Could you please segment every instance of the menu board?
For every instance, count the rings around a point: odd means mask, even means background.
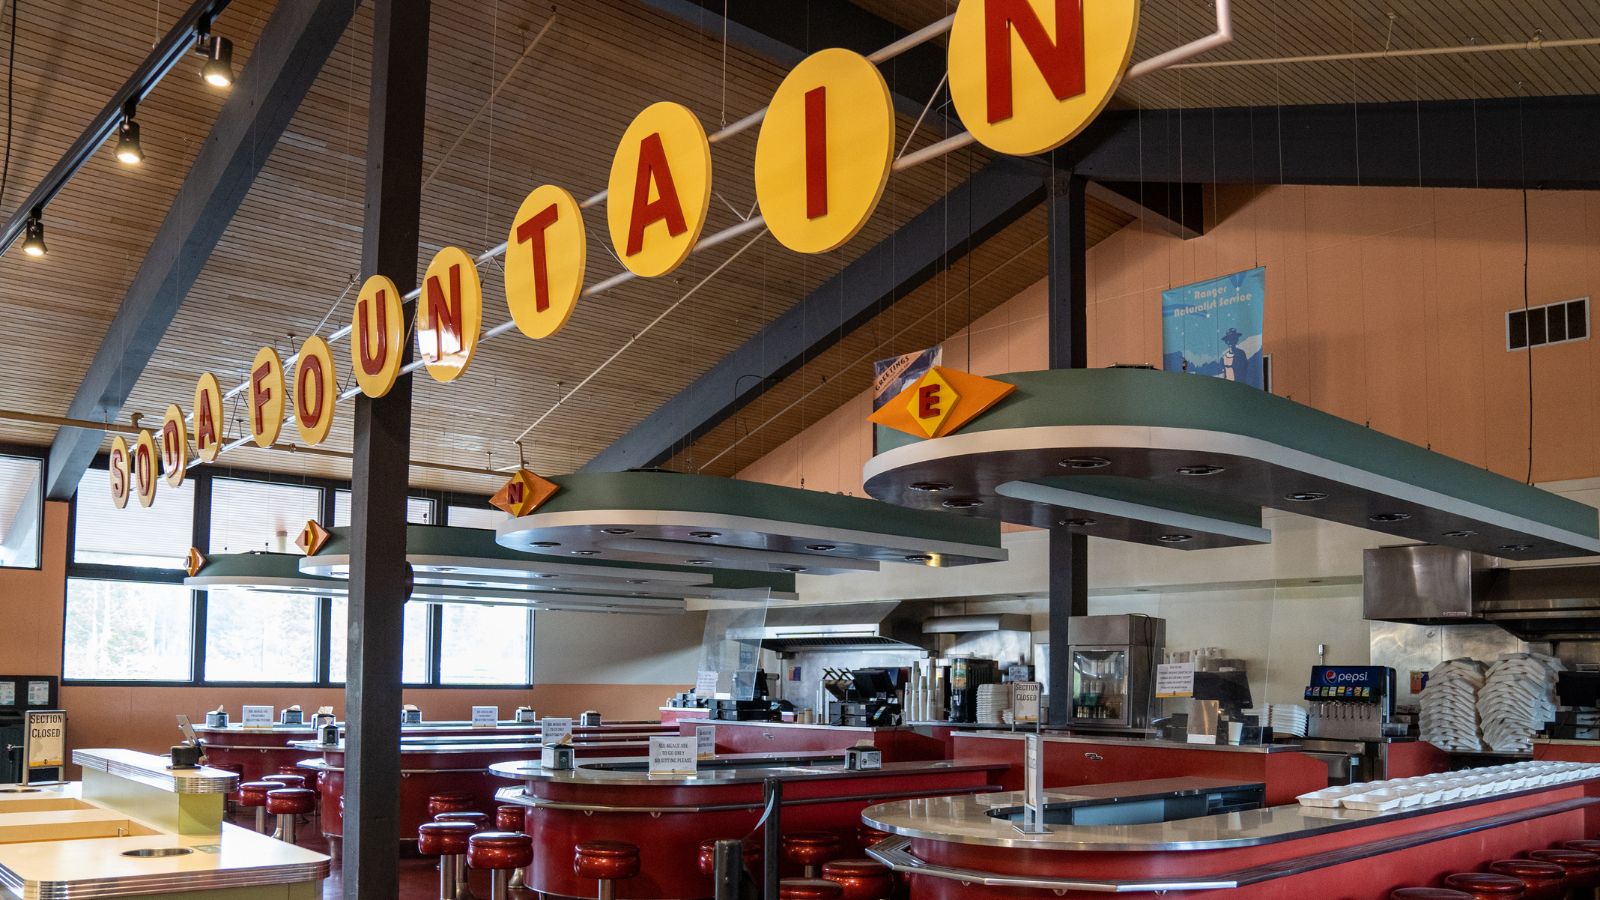
[[[1157,666],[1155,694],[1158,699],[1193,697],[1195,668],[1193,662],[1160,664]]]
[[[649,775],[692,775],[697,773],[697,737],[666,737],[657,736],[649,738]]]
[[[0,706],[16,706],[16,687],[15,682],[9,681],[0,681]]]
[[[38,707],[47,706],[50,702],[50,682],[42,680],[38,681],[28,681],[27,686],[27,705]]]

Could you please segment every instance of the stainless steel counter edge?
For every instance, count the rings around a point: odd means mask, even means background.
[[[81,749],[72,752],[72,762],[80,767],[131,780],[177,794],[211,794],[232,792],[237,786],[240,776],[227,770],[204,767],[194,769],[174,770],[167,766],[165,757],[123,750]]]
[[[871,733],[879,733],[911,731],[911,727],[906,725],[894,726],[852,726],[830,725],[826,723],[803,723],[793,722],[716,720],[700,717],[689,721],[696,725],[711,725],[719,727],[751,727],[789,729],[826,729],[832,731]]]
[[[542,750],[544,745],[535,741],[522,743],[493,743],[458,745],[440,745],[436,746],[409,744],[401,744],[400,754],[416,754],[439,755],[508,751],[517,752],[528,751],[536,753]],[[631,741],[578,742],[574,746],[584,750],[608,749],[614,746],[620,750],[637,751],[648,746],[645,740]],[[345,745],[325,745],[310,740],[290,743],[289,749],[319,752],[346,752]],[[616,761],[615,757],[607,761]]]
[[[643,771],[619,771],[596,768],[582,761],[572,770],[543,769],[537,760],[511,761],[493,764],[489,768],[491,775],[525,782],[538,781],[599,786],[656,785],[683,786],[711,786],[759,783],[771,777],[796,780],[815,778],[858,778],[909,772],[933,771],[952,772],[986,771],[1004,767],[995,763],[959,763],[951,761],[916,761],[885,763],[881,769],[847,770],[842,764],[828,765],[797,761],[801,754],[741,754],[717,757],[722,760],[772,758],[777,766],[719,769],[692,775],[652,775]],[[637,757],[593,761],[599,765],[613,765],[621,763],[648,763],[646,758]],[[839,753],[812,755],[815,760],[843,760]]]
[[[1396,821],[1600,780],[1582,779],[1560,784],[1524,789],[1491,796],[1384,811],[1309,808],[1287,805],[1152,824],[1124,826],[1087,826],[1055,825],[1049,834],[1023,836],[1006,820],[987,815],[990,809],[1022,806],[1022,792],[985,794],[981,807],[974,796],[938,799],[944,802],[964,802],[966,806],[952,811],[950,830],[940,830],[924,818],[913,822],[907,805],[918,801],[898,801],[869,807],[861,813],[864,823],[884,831],[912,838],[980,846],[1064,852],[1137,852],[1215,850],[1257,846],[1337,832],[1381,821]],[[1195,825],[1214,820],[1228,820],[1217,832],[1229,834],[1228,838],[1174,838]],[[959,827],[970,823],[970,828],[989,827],[993,832],[963,833]],[[1070,797],[1070,788],[1047,792],[1048,796]],[[1282,828],[1270,829],[1276,817],[1287,817]]]
[[[328,877],[331,871],[330,862],[325,860],[296,866],[203,872],[166,873],[157,875],[69,881],[26,882],[4,866],[0,866],[0,885],[20,896],[42,900],[83,900],[89,898],[132,896],[252,887],[257,885],[320,882]]]
[[[1201,744],[1153,739],[1144,739],[1109,736],[1102,737],[1056,734],[1046,732],[1040,735],[1045,742],[1060,743],[1109,744],[1121,746],[1223,752],[1238,752],[1264,754],[1298,751],[1303,751],[1303,745],[1297,744],[1234,745],[1228,744]],[[1014,732],[972,731],[958,730],[954,736],[1010,740],[1023,740],[1033,732],[1022,731]]]
[[[896,871],[995,887],[1009,887],[1048,890],[1058,893],[1073,891],[1100,893],[1127,893],[1176,890],[1208,890],[1231,889],[1239,886],[1237,881],[1229,879],[1201,879],[1130,882],[1126,883],[1048,878],[1035,878],[998,874],[969,869],[959,869],[928,864],[909,851],[910,838],[901,836],[887,839],[864,849],[869,856]]]

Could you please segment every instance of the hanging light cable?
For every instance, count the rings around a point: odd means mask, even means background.
[[[118,137],[114,156],[124,165],[132,166],[140,164],[144,159],[140,139],[140,126],[136,119],[136,105],[132,100],[125,107],[124,118],[118,129]]]

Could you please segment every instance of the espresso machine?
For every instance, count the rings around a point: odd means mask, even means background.
[[[1390,667],[1319,665],[1313,667],[1304,695],[1308,705],[1307,738],[1299,742],[1306,753],[1322,759],[1329,767],[1331,785],[1386,778],[1383,745],[1393,717],[1396,688],[1395,670]]]

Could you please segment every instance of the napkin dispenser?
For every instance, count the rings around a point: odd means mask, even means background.
[[[537,714],[535,709],[525,706],[520,706],[515,710],[514,721],[518,724],[533,724],[537,722]]]
[[[546,769],[559,770],[570,770],[575,768],[575,750],[570,744],[551,744],[543,747],[541,754],[541,767]]]

